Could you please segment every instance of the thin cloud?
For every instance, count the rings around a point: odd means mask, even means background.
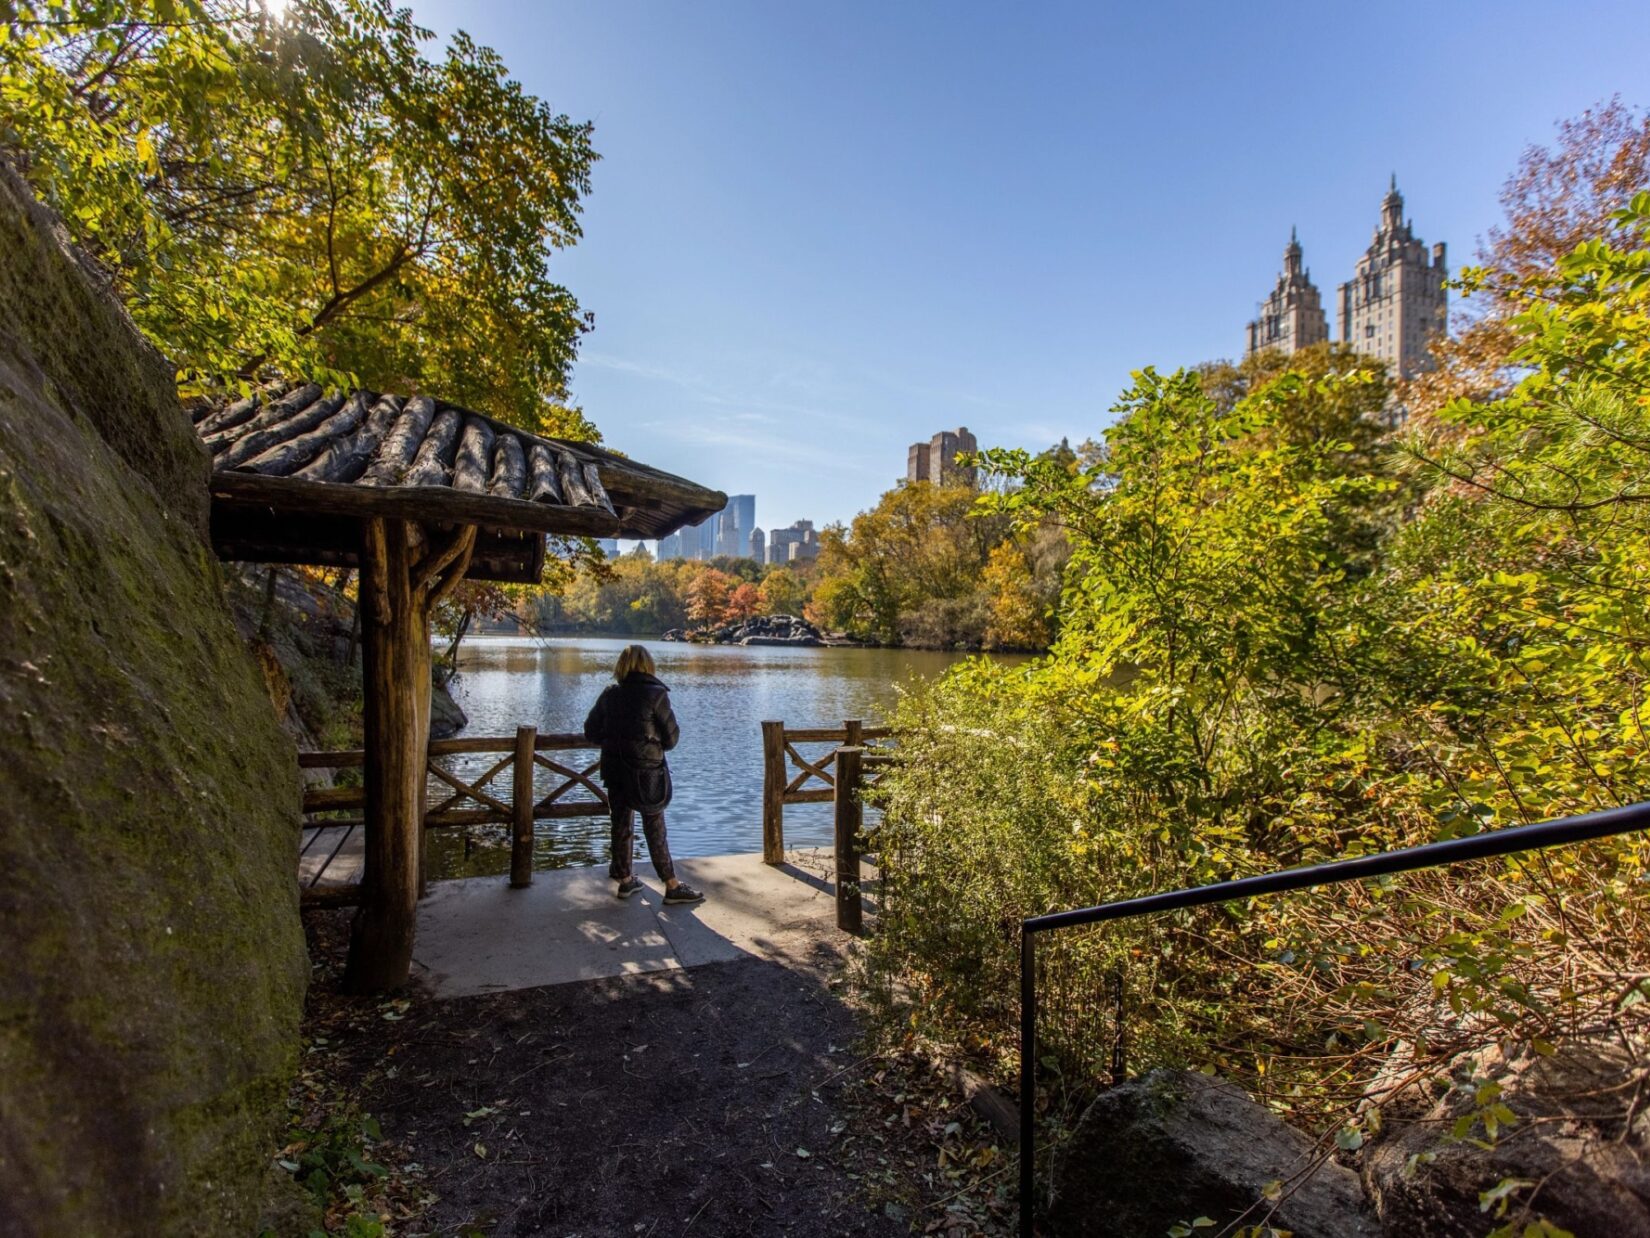
[[[860,414],[819,407],[821,403],[840,403],[843,396],[816,389],[818,378],[829,371],[827,366],[804,359],[774,360],[774,370],[751,384],[742,384],[736,389],[724,384],[712,384],[697,375],[669,367],[598,352],[582,353],[579,364],[673,385],[699,404],[718,409],[734,409],[733,416],[752,423],[780,424],[788,420],[816,420],[836,426],[870,428],[879,423]],[[788,388],[819,395],[819,403],[800,403],[759,393],[770,388]]]
[[[687,444],[736,451],[745,459],[792,471],[803,465],[810,475],[825,473],[842,475],[875,476],[886,470],[884,463],[864,457],[853,457],[838,453],[821,453],[815,445],[774,436],[752,434],[720,421],[710,423],[659,419],[643,423],[641,428],[661,438]]]

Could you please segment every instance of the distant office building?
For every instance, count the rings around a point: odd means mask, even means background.
[[[908,450],[906,480],[910,482],[927,481],[937,484],[977,484],[977,470],[971,467],[957,465],[956,458],[959,454],[972,454],[978,450],[976,438],[964,426],[954,431],[943,431],[934,435],[928,442],[912,444]]]
[[[771,530],[767,539],[767,562],[771,564],[786,564],[799,557],[804,558],[816,557],[818,537],[811,520],[799,520],[787,528]],[[792,547],[810,545],[814,547],[813,554],[793,555]]]
[[[788,548],[789,562],[793,563],[810,561],[817,558],[820,552],[819,542],[815,541],[804,541],[790,544]]]
[[[1385,360],[1395,375],[1406,379],[1433,366],[1427,343],[1447,330],[1446,248],[1442,241],[1431,246],[1430,262],[1425,244],[1414,235],[1412,223],[1404,219],[1404,199],[1396,189],[1395,175],[1381,206],[1381,218],[1368,249],[1357,262],[1353,279],[1339,287],[1341,340],[1360,352]]]
[[[718,515],[713,515],[696,525],[685,527],[670,538],[661,540],[660,558],[680,558],[690,560],[707,560],[715,555],[715,540],[718,528]],[[666,550],[666,543],[671,543],[669,554]]]
[[[755,527],[755,495],[733,495],[717,518],[717,531],[714,552],[716,556],[735,558],[745,557],[749,554],[751,535]]]
[[[759,564],[766,562],[765,547],[765,534],[761,528],[756,528],[751,531],[748,546],[748,556]]]
[[[609,558],[614,558],[618,556],[619,552],[619,547],[616,539],[606,538],[602,539],[597,539],[596,543],[599,549]]]
[[[755,496],[747,494],[731,495],[724,511],[724,517],[731,517],[731,522],[734,533],[734,548],[731,553],[738,558],[748,554],[751,535],[756,527],[755,516]]]
[[[1248,324],[1245,356],[1273,349],[1288,353],[1329,339],[1329,327],[1319,291],[1311,280],[1309,271],[1302,264],[1302,249],[1293,228],[1290,242],[1284,253],[1284,267],[1273,290],[1261,305],[1257,317]]]

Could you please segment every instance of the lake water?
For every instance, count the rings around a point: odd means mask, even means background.
[[[791,727],[839,727],[845,719],[884,721],[903,684],[941,673],[961,655],[888,649],[740,647],[647,641],[681,727],[681,743],[669,756],[675,791],[666,819],[673,854],[685,857],[761,850],[762,720],[781,720]],[[542,732],[578,732],[627,641],[622,639],[479,637],[464,642],[451,691],[470,719],[462,736],[512,736],[519,725],[534,725]],[[508,872],[507,828],[474,827],[465,835],[455,828],[431,832],[430,876],[443,878]],[[534,866],[541,868],[607,863],[609,827],[605,817],[538,822]],[[786,806],[785,833],[787,846],[826,846],[832,836],[832,807],[828,803]],[[449,768],[472,776],[486,771],[497,754],[449,758]],[[559,780],[540,769],[537,793],[542,796]],[[829,751],[829,744],[798,747],[808,757]],[[646,869],[645,849],[638,830],[637,863]],[[508,798],[508,774],[497,789]]]

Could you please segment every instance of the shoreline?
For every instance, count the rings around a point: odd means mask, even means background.
[[[663,633],[610,632],[598,631],[563,631],[544,633],[490,631],[469,633],[466,643],[480,639],[501,639],[547,641],[592,639],[724,648],[786,647],[824,649],[855,649],[953,654],[963,656],[989,656],[1040,657],[1048,653],[1047,649],[1005,648],[961,648],[932,644],[889,644],[848,639],[824,641],[816,645],[782,642],[759,646],[748,646],[704,640],[667,640]]]

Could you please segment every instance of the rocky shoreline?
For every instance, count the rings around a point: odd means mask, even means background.
[[[856,643],[843,637],[827,635],[803,618],[785,614],[755,617],[719,627],[693,630],[671,629],[663,634],[662,640],[753,646],[817,647],[823,645],[847,645]]]

